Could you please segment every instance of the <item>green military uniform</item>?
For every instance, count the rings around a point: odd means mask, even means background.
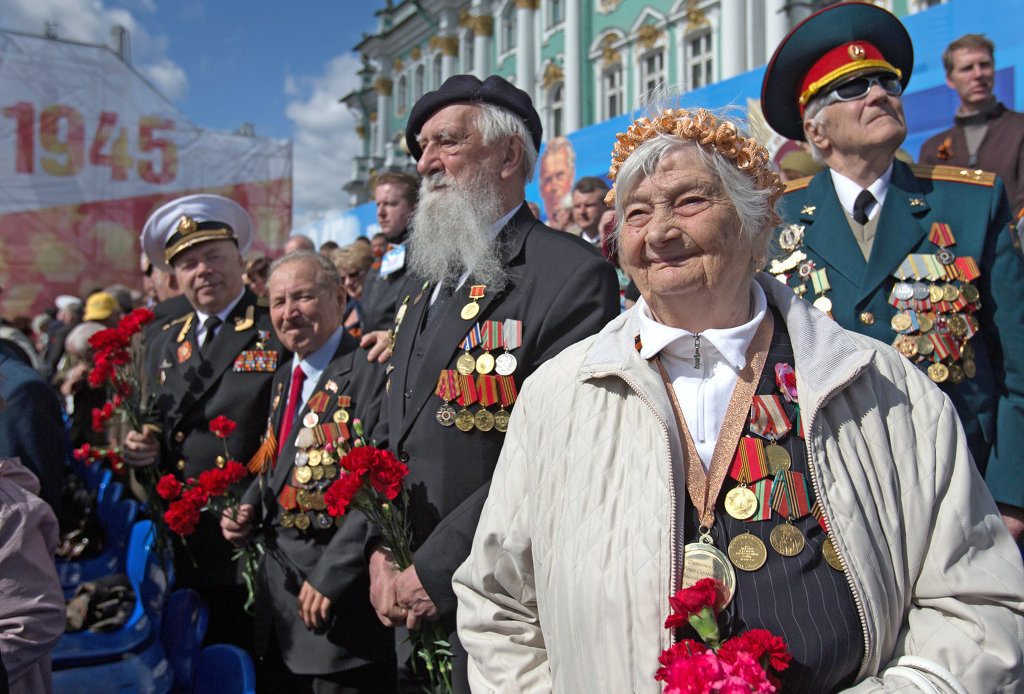
[[[782,246],[768,269],[818,306],[831,307],[831,314],[841,326],[892,344],[929,373],[949,395],[961,416],[975,460],[983,472],[997,501],[1024,506],[1024,468],[1016,461],[1024,447],[1024,351],[1016,347],[1024,342],[1024,262],[1015,243],[1008,204],[1001,182],[992,175],[978,175],[949,167],[910,167],[896,160],[869,257],[866,262],[836,194],[829,171],[790,183],[783,201],[784,222],[777,237]],[[953,302],[930,302],[947,285],[955,287]],[[951,260],[941,249],[953,256],[951,264],[920,262],[926,256]],[[920,296],[931,289],[931,298],[902,298],[908,287]],[[972,258],[979,274],[967,283],[960,277],[973,275]],[[943,356],[953,342],[953,352]]]

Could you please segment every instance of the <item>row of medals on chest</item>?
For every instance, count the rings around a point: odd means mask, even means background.
[[[471,347],[465,340],[462,346],[463,351],[456,361],[456,370],[461,376],[469,377],[475,374],[484,376],[492,373],[504,377],[511,377],[518,366],[518,361],[510,350],[519,344],[518,336],[509,344],[510,335],[505,335],[505,351],[494,358],[489,347],[484,346],[484,352],[476,357],[471,354]],[[510,414],[502,405],[497,412],[492,413],[483,405],[475,414],[468,409],[468,404],[458,411],[453,408],[445,397],[439,392],[444,402],[437,410],[436,420],[445,427],[453,425],[461,431],[467,433],[475,429],[484,432],[494,429],[503,433],[507,430]],[[477,306],[475,301],[463,308],[461,315],[464,319],[471,319],[477,315],[477,310],[466,310]],[[521,330],[519,321],[510,321]]]
[[[905,357],[917,363],[932,361],[925,371],[935,383],[947,382],[958,384],[976,375],[974,352],[968,341],[979,330],[980,324],[972,313],[980,308],[980,291],[972,284],[963,281],[959,287],[951,282],[939,283],[927,283],[915,278],[914,282],[899,279],[894,285],[888,302],[899,310],[891,319],[890,326],[898,334],[892,345]],[[933,336],[941,342],[947,336],[955,342],[956,354],[937,355]],[[962,307],[962,312],[954,309],[958,305]],[[943,305],[947,310],[938,310]]]
[[[709,530],[701,527],[701,535],[697,542],[688,543],[685,547],[683,586],[690,586],[703,578],[713,578],[721,584],[723,603],[728,604],[735,592],[736,586],[735,568],[749,572],[758,571],[767,561],[767,548],[760,538],[747,530],[730,541],[727,550],[728,556],[715,546]],[[722,506],[733,519],[750,522],[758,512],[761,502],[748,484],[758,480],[739,480],[740,484],[726,493]],[[773,550],[783,557],[795,557],[802,552],[806,544],[803,534],[792,522],[807,514],[794,517],[791,512],[784,522],[775,526],[768,537]],[[775,484],[781,484],[782,475],[790,470],[791,460],[787,451],[773,439],[764,448],[769,476],[776,478]],[[835,570],[843,571],[842,563],[831,539],[827,538],[822,547],[822,555],[828,565]],[[795,472],[789,477],[801,485],[806,485],[805,476]]]
[[[315,525],[320,529],[326,529],[341,522],[341,517],[335,519],[326,513],[325,491],[339,475],[339,460],[351,450],[350,444],[342,438],[334,443],[334,451],[316,448],[313,427],[318,425],[321,416],[314,412],[308,412],[302,419],[303,426],[296,435],[294,465],[292,476],[293,485],[296,489],[296,504],[302,511],[296,514],[284,509],[278,518],[283,527],[294,527],[305,531],[313,522],[305,511],[315,511]],[[349,413],[344,409],[338,409],[331,415],[334,423],[343,424],[349,422]]]

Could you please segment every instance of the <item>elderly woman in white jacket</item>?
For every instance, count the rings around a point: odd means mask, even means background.
[[[618,139],[611,172],[621,254],[643,296],[635,307],[543,366],[523,387],[469,557],[454,577],[460,637],[469,654],[470,679],[474,692],[659,692],[658,655],[676,639],[696,635],[663,629],[671,594],[703,577],[719,581],[723,639],[758,627],[783,637],[794,659],[782,675],[781,691],[1021,691],[1024,577],[1020,556],[969,456],[960,422],[946,395],[890,347],[840,328],[827,316],[768,275],[760,274],[781,188],[762,147],[707,114],[671,111],[638,123]],[[770,482],[792,493],[781,501]]]

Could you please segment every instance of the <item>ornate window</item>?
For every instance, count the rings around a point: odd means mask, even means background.
[[[465,74],[470,74],[474,72],[475,54],[475,38],[472,30],[464,30],[461,34],[460,56],[461,58],[461,72]]]
[[[706,86],[714,81],[714,68],[711,32],[705,31],[686,37],[685,44],[686,61],[688,66],[687,77],[689,83],[687,87],[691,90]]]
[[[600,113],[603,121],[622,114],[625,110],[625,93],[622,66],[620,62],[607,67],[601,74],[601,91],[602,97]]]
[[[564,83],[560,82],[551,87],[548,91],[548,98],[549,116],[548,131],[553,138],[564,134],[564,93],[565,95]]]
[[[406,76],[402,74],[398,79],[395,90],[395,107],[396,115],[401,116],[405,113],[408,103],[408,90]]]
[[[425,69],[422,63],[416,66],[414,73],[413,88],[412,98],[417,99],[425,93]]]
[[[565,9],[565,0],[548,0],[547,27],[553,27],[559,25],[564,21]]]
[[[665,66],[665,51],[661,48],[657,48],[642,55],[640,59],[640,81],[641,91],[645,93],[649,92],[663,85],[666,81]]]
[[[501,52],[507,52],[515,49],[517,36],[517,9],[514,2],[508,2],[501,14],[501,44],[500,48]]]

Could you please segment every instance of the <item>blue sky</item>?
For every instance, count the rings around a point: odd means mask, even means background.
[[[383,7],[386,0],[94,0],[0,0],[0,28],[42,34],[45,21],[56,22],[57,37],[109,45],[112,26],[119,24],[129,28],[133,65],[199,126],[232,132],[244,123],[253,123],[256,136],[294,139],[294,169],[295,227],[335,213],[346,206],[346,196],[339,188],[350,176],[351,158],[358,145],[353,116],[336,101],[357,85],[358,56],[351,51],[364,33],[376,30],[375,11]]]

